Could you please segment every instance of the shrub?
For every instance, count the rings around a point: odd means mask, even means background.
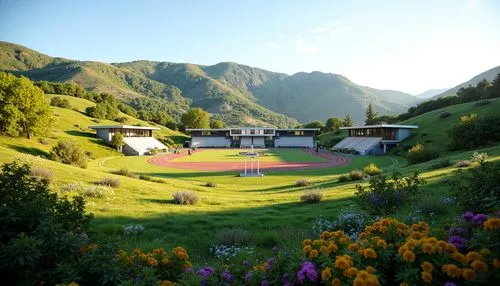
[[[221,230],[217,233],[218,241],[223,245],[248,245],[252,242],[252,237],[251,233],[247,230],[240,228],[226,228]]]
[[[350,178],[346,175],[342,175],[338,178],[338,182],[340,183],[350,181]]]
[[[210,187],[212,188],[217,187],[217,183],[212,181],[210,181],[205,184],[206,187]]]
[[[120,123],[123,123],[127,122],[128,118],[127,120],[127,117],[118,117],[113,120]]]
[[[114,174],[119,175],[131,177],[135,176],[132,172],[128,171],[130,170],[126,168],[122,168],[118,170],[113,172]]]
[[[451,116],[452,114],[450,112],[444,111],[439,114],[439,118],[443,119]]]
[[[364,168],[364,173],[370,175],[370,176],[377,175],[383,172],[382,171],[382,170],[377,167],[374,163],[370,163],[369,165]]]
[[[443,160],[439,160],[433,163],[431,167],[433,169],[438,169],[447,167],[451,166],[451,161],[448,159],[441,159]]]
[[[359,233],[364,229],[366,225],[370,223],[371,221],[370,217],[365,213],[356,209],[347,208],[342,210],[338,215],[335,220],[329,220],[322,216],[318,217],[314,222],[312,228],[314,233],[319,235],[325,231],[332,231],[341,229],[352,238],[357,238]]]
[[[479,163],[487,161],[488,157],[488,154],[486,153],[480,153],[476,151],[475,151],[472,156],[471,158],[471,162],[478,163]]]
[[[420,144],[416,144],[408,151],[407,158],[409,164],[415,164],[428,161],[436,158],[439,157],[439,152],[436,150],[432,148],[428,147],[424,147],[424,145]]]
[[[472,164],[473,163],[469,160],[460,160],[455,163],[455,165],[456,167],[461,168],[470,167]]]
[[[160,138],[159,141],[160,141],[165,145],[169,147],[173,147],[175,144],[175,142],[172,138],[168,137],[163,137],[165,138]]]
[[[43,281],[51,286],[58,283],[58,266],[65,260],[71,260],[79,258],[77,250],[81,242],[82,235],[87,232],[91,216],[84,213],[85,203],[81,197],[75,197],[71,201],[64,197],[60,197],[55,193],[49,190],[47,181],[34,178],[28,165],[21,166],[16,163],[8,163],[3,165],[0,175],[0,233],[1,240],[0,250],[0,271],[3,285],[35,285]]]
[[[136,225],[124,225],[123,228],[123,234],[126,236],[132,236],[137,235],[143,232],[145,228],[142,225],[138,224]]]
[[[492,163],[494,162],[480,161],[478,167],[469,169],[467,171],[460,169],[456,172],[455,180],[450,182],[451,188],[456,198],[459,205],[468,210],[479,212],[492,211],[497,210],[500,203],[500,162]]]
[[[483,106],[488,105],[492,103],[490,100],[479,100],[481,101],[476,101],[478,102],[474,103],[474,106],[478,107],[479,106]]]
[[[436,199],[435,197],[428,197],[427,196],[420,198],[415,202],[414,207],[416,209],[422,214],[427,217],[431,217],[436,216],[447,214],[449,208],[448,207],[443,200]]]
[[[85,155],[83,150],[80,145],[73,140],[69,139],[63,139],[59,140],[56,146],[54,146],[50,154],[52,160],[66,164],[77,166],[83,168],[87,168],[87,158]]]
[[[45,180],[48,182],[50,182],[53,180],[54,174],[52,170],[42,167],[38,166],[40,167],[33,167],[31,170],[31,175],[37,178]]]
[[[471,115],[470,116],[466,116],[461,119],[460,124],[457,125],[448,130],[448,137],[450,138],[449,149],[453,150],[468,149],[474,149],[495,142],[500,141],[500,123],[500,115],[492,115],[482,118],[478,118]]]
[[[159,149],[155,147],[155,148],[150,149],[148,153],[151,155],[155,155],[159,153],[160,151]]]
[[[117,188],[120,186],[120,180],[117,178],[107,177],[98,182],[99,185],[108,186],[108,187]]]
[[[361,180],[363,177],[363,173],[361,171],[357,170],[354,170],[350,172],[349,175],[351,179],[351,180],[355,181],[357,180]]]
[[[295,185],[298,187],[308,186],[312,184],[311,183],[309,180],[305,179],[300,179],[298,180],[297,180]]]
[[[356,187],[357,191],[355,193],[356,201],[360,206],[363,209],[374,215],[387,215],[395,213],[399,208],[412,199],[415,195],[419,193],[419,186],[426,182],[416,173],[410,177],[402,177],[398,172],[394,172],[390,181],[386,176],[380,175],[370,179],[369,187],[364,187],[358,184]]]
[[[199,201],[199,197],[198,196],[195,192],[189,191],[181,191],[177,192],[173,192],[173,202],[177,204],[190,205],[195,204]]]
[[[50,104],[52,106],[64,108],[68,108],[70,107],[70,103],[69,103],[68,99],[57,96],[51,99]]]
[[[38,142],[39,140],[39,144],[40,143],[44,145],[49,145],[50,143],[50,141],[45,138],[39,138]]]
[[[70,183],[59,186],[59,191],[68,193],[72,192],[84,197],[99,198],[103,198],[113,196],[114,194],[113,190],[110,187],[106,186],[87,185],[87,184],[80,182],[73,182],[75,183]]]
[[[300,198],[301,202],[310,203],[316,203],[320,202],[323,197],[323,195],[320,190],[306,190]]]

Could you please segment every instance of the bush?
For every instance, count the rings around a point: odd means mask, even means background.
[[[107,177],[98,182],[99,185],[102,185],[114,188],[118,188],[120,185],[120,180],[117,178]]]
[[[70,193],[72,192],[84,197],[97,198],[105,198],[113,196],[114,194],[113,190],[109,186],[92,185],[88,185],[81,182],[76,182],[72,183],[65,184],[59,187],[60,192]]]
[[[439,114],[439,118],[443,119],[451,116],[452,114],[450,112],[444,111]]]
[[[329,220],[322,216],[318,217],[314,222],[312,228],[314,233],[319,235],[325,231],[329,231],[342,230],[352,238],[357,238],[359,234],[371,220],[369,216],[367,216],[364,212],[354,209],[348,208],[342,210],[336,218],[335,220]]]
[[[370,175],[370,176],[377,175],[383,172],[382,171],[382,170],[375,165],[374,163],[370,163],[369,165],[364,168],[364,173]]]
[[[165,138],[160,138],[159,141],[163,143],[165,145],[169,147],[173,147],[175,146],[175,142],[172,138],[168,137],[163,137]]]
[[[460,160],[455,163],[455,165],[456,167],[461,168],[470,167],[472,164],[473,163],[469,160]]]
[[[64,108],[68,108],[70,107],[70,103],[69,103],[68,99],[57,96],[51,99],[50,104],[52,106]]]
[[[407,158],[409,164],[415,164],[428,161],[436,158],[439,157],[439,152],[433,148],[429,147],[424,147],[424,145],[420,144],[416,144],[408,151]]]
[[[155,147],[155,148],[150,149],[148,153],[151,155],[155,155],[159,153],[160,151],[159,149]]]
[[[214,181],[210,181],[205,184],[206,187],[210,187],[212,188],[217,187],[217,183],[213,182]]]
[[[320,202],[323,197],[323,195],[320,190],[306,190],[300,198],[301,202],[310,203],[316,203]]]
[[[0,249],[0,271],[3,285],[35,285],[43,281],[48,285],[54,285],[60,282],[58,276],[58,266],[65,260],[72,260],[78,257],[77,249],[81,246],[83,233],[87,232],[91,216],[84,213],[85,203],[81,197],[75,197],[71,201],[50,191],[46,180],[39,180],[32,177],[32,171],[28,165],[21,166],[16,163],[8,163],[3,165],[0,175],[0,236],[1,240]]]
[[[354,170],[350,172],[349,175],[351,179],[351,180],[355,181],[357,180],[361,180],[363,177],[363,173],[361,171],[357,170]]]
[[[434,197],[429,197],[425,196],[416,201],[414,206],[420,213],[429,218],[435,216],[444,215],[448,213],[449,208],[445,203],[443,200],[438,199]]]
[[[195,192],[189,191],[181,191],[177,192],[173,192],[173,202],[177,204],[190,205],[195,204],[199,201],[199,197],[198,196]]]
[[[54,174],[52,170],[42,167],[33,167],[31,170],[31,175],[34,177],[45,180],[48,182],[50,182],[53,180]]]
[[[364,187],[358,184],[356,187],[357,191],[355,193],[356,201],[360,206],[363,209],[374,215],[386,215],[393,214],[402,206],[410,201],[413,197],[419,193],[419,186],[426,182],[416,173],[410,177],[402,177],[398,172],[394,172],[390,181],[387,177],[382,175],[374,177],[370,179],[369,187]]]
[[[476,101],[478,102],[474,103],[474,106],[478,107],[479,106],[483,106],[488,105],[492,103],[490,100],[479,100],[481,101]]]
[[[295,187],[299,187],[308,186],[312,184],[309,180],[305,179],[300,179],[298,180],[297,180],[295,185],[297,186]]]
[[[39,144],[40,143],[44,145],[49,145],[50,143],[50,141],[48,139],[44,138],[39,138],[38,142],[39,140]]]
[[[237,245],[241,246],[248,245],[250,244],[252,240],[252,236],[250,232],[247,230],[240,228],[228,228],[220,230],[217,234],[218,240],[220,244],[225,245]]]
[[[127,117],[118,117],[113,120],[120,123],[123,123],[127,122],[128,118],[127,120]]]
[[[77,166],[83,168],[87,168],[87,158],[85,155],[83,150],[80,145],[73,140],[69,139],[62,139],[58,141],[57,146],[54,146],[50,154],[52,160],[66,164]]]
[[[448,136],[450,139],[449,148],[450,150],[471,149],[475,149],[481,146],[487,145],[491,143],[500,141],[500,123],[500,115],[492,115],[482,118],[477,118],[472,114],[469,116],[464,116],[460,123],[448,130]]]
[[[129,177],[136,178],[136,175],[134,173],[130,171],[126,168],[122,168],[120,169],[113,172],[113,173],[117,175],[125,176]]]
[[[464,208],[471,211],[479,212],[496,211],[500,203],[500,162],[492,163],[494,162],[480,161],[478,167],[469,169],[467,171],[460,169],[456,172],[455,180],[450,182],[454,194],[459,205]]]
[[[346,175],[342,175],[338,178],[338,182],[340,183],[350,181],[350,178]]]
[[[448,167],[452,165],[450,160],[448,159],[444,159],[437,161],[432,164],[431,168],[434,169],[438,169]]]

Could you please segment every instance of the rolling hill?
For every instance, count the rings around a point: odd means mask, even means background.
[[[191,106],[202,107],[231,126],[242,125],[257,125],[287,127],[297,126],[301,122],[308,122],[314,120],[325,120],[332,116],[342,117],[349,112],[356,122],[363,122],[365,107],[371,102],[380,114],[397,114],[405,111],[414,104],[421,100],[417,97],[397,91],[375,89],[358,85],[340,75],[317,72],[289,75],[274,72],[230,62],[224,62],[209,66],[184,63],[141,61],[109,64],[89,61],[80,61],[51,57],[12,43],[0,42],[0,70],[26,76],[34,80],[43,80],[78,83],[89,90],[111,93],[125,101],[138,97],[160,98],[168,106],[166,111],[176,120]]]
[[[432,97],[432,99],[436,99],[441,97],[452,96],[456,95],[457,91],[461,88],[463,87],[474,86],[478,84],[480,82],[485,79],[489,82],[493,81],[500,72],[500,66],[497,66],[478,75],[469,80],[443,92],[439,94]]]

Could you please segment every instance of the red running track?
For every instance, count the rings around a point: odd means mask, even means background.
[[[156,156],[148,160],[149,163],[166,167],[199,171],[236,171],[243,172],[245,167],[244,161],[238,162],[175,162],[174,159],[189,155],[186,153],[182,153],[180,154],[169,154]],[[318,156],[327,160],[327,162],[260,162],[260,171],[280,171],[301,170],[323,168],[334,167],[349,164],[352,159],[328,153],[317,153],[313,150],[308,149],[303,151],[308,153],[314,156]],[[202,152],[206,150],[199,149],[195,152]],[[247,167],[249,170],[250,164],[248,161]],[[254,164],[254,169],[256,169],[256,164]]]

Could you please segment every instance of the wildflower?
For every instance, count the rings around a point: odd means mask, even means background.
[[[334,278],[332,282],[332,286],[341,286],[341,280],[337,278]]]
[[[434,269],[432,264],[430,262],[426,261],[421,265],[421,266],[424,272],[429,272],[430,274],[433,270]]]
[[[322,280],[324,281],[330,279],[332,277],[331,268],[329,267],[327,267],[322,271],[321,276]]]
[[[250,271],[246,273],[245,276],[245,282],[249,283],[252,279],[253,277],[253,272]]]
[[[338,250],[338,246],[333,242],[330,242],[327,248],[327,252],[330,253],[328,254],[336,252]]]
[[[303,245],[306,246],[307,245],[311,245],[312,241],[309,239],[307,239],[303,241]]]
[[[453,264],[445,264],[447,265],[443,265],[442,270],[444,272],[449,276],[453,278],[457,278],[461,276],[462,274],[462,269]]]
[[[377,270],[371,266],[368,266],[364,269],[370,274],[372,274]]]
[[[403,282],[398,285],[400,286],[409,286],[409,283],[405,282]]]
[[[310,257],[313,258],[317,258],[319,254],[317,250],[315,250],[315,249],[310,252]]]
[[[214,268],[206,266],[206,267],[201,268],[197,273],[202,277],[205,278],[210,276],[215,272]]]
[[[357,275],[358,269],[354,267],[351,267],[343,271],[343,275],[347,277],[351,278]]]
[[[466,212],[462,215],[462,219],[465,221],[472,221],[473,217],[474,219],[474,214],[472,212],[468,211]]]
[[[453,244],[456,248],[461,249],[465,246],[466,240],[459,235],[453,235],[455,236],[451,236],[448,240],[448,243]]]
[[[352,243],[346,248],[350,251],[354,251],[358,249],[359,247],[356,243]]]
[[[302,264],[302,265],[301,269],[297,272],[297,279],[302,285],[306,279],[310,281],[316,281],[318,277],[318,274],[312,263],[308,261],[307,261]]]
[[[270,286],[270,285],[269,281],[268,281],[264,279],[263,281],[262,279],[261,286]]]
[[[303,247],[303,251],[304,255],[305,255],[311,251],[312,249],[311,245],[307,245]]]
[[[65,286],[79,286],[79,284],[77,282],[73,281],[68,284]]]
[[[232,281],[232,277],[231,273],[227,270],[224,270],[221,274],[221,279],[226,282],[231,283]]]
[[[387,244],[385,240],[381,239],[377,241],[376,245],[381,248],[385,249],[387,248]]]
[[[177,247],[173,249],[173,251],[174,255],[181,260],[185,260],[189,258],[188,257],[187,253],[185,249],[181,247]]]
[[[469,268],[465,268],[463,271],[463,276],[465,280],[473,280],[475,277],[475,273],[473,269]]]
[[[429,283],[432,281],[432,274],[428,272],[423,271],[422,273],[421,271],[421,277],[424,282]]]
[[[415,259],[415,254],[411,251],[407,250],[409,251],[404,252],[403,256],[403,260],[409,262],[413,262]]]
[[[351,260],[350,256],[346,255],[340,255],[342,256],[337,256],[335,262],[335,267],[341,269],[346,269],[352,266],[353,264]]]
[[[484,222],[484,226],[485,230],[490,230],[499,229],[500,227],[500,218],[489,218]]]
[[[471,266],[472,268],[477,271],[487,272],[488,271],[486,263],[482,262],[484,261],[477,260],[473,262],[472,261]]]
[[[483,214],[479,213],[481,214],[476,214],[472,220],[475,223],[482,226],[485,221],[487,220],[487,216]]]
[[[158,265],[158,261],[154,258],[150,257],[147,260],[147,262],[150,266],[155,267]]]
[[[373,259],[377,258],[377,255],[374,249],[370,248],[366,248],[365,250],[364,248],[362,255],[366,258],[375,258]]]
[[[473,251],[469,252],[468,252],[465,257],[468,264],[476,260],[482,260],[482,256],[477,252]]]
[[[250,265],[250,263],[246,260],[242,262],[242,265],[246,267],[249,267]]]

